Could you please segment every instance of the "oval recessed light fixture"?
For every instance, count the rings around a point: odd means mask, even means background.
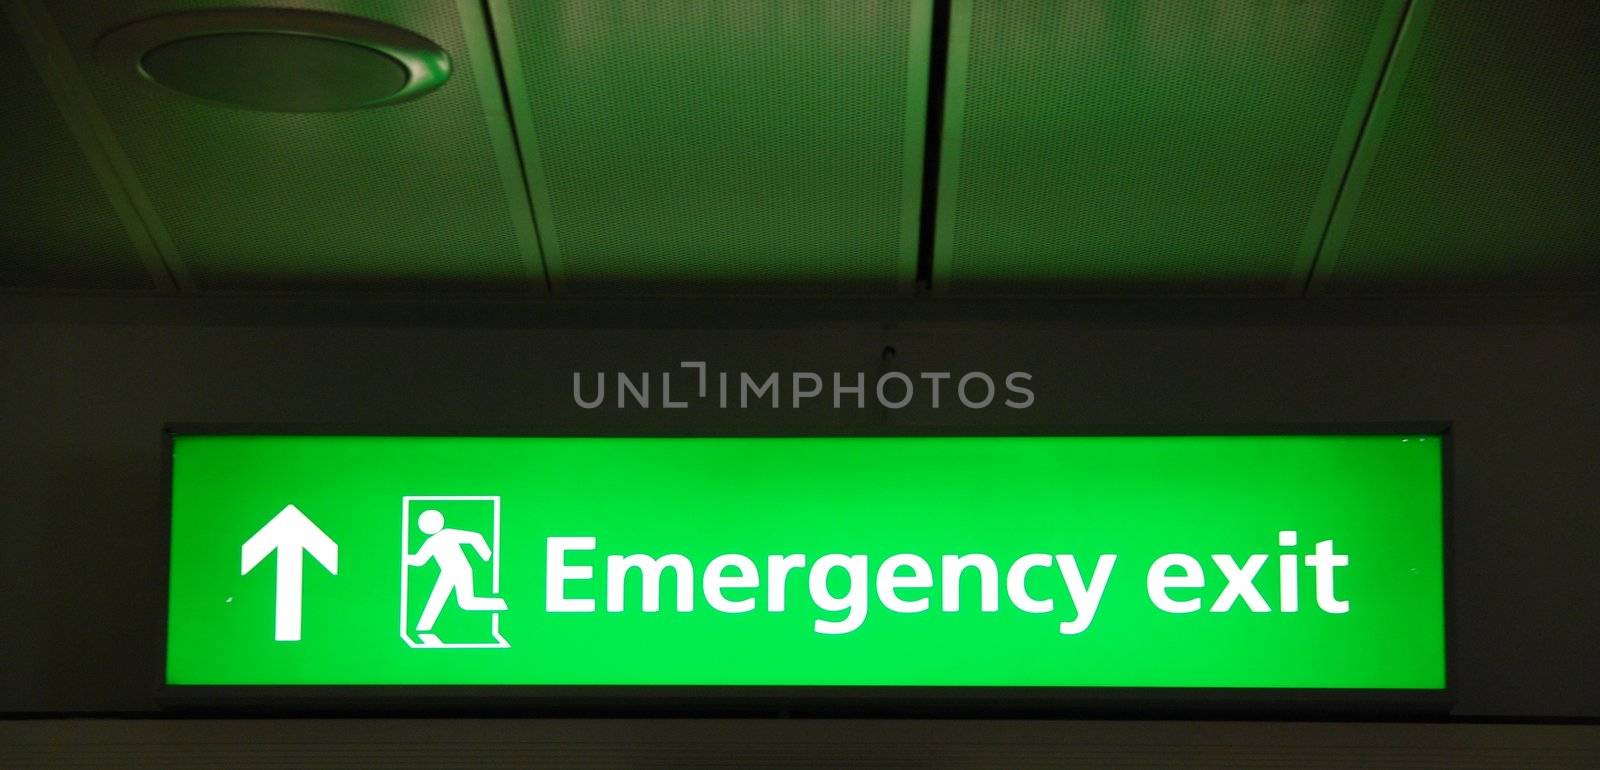
[[[368,19],[332,13],[281,9],[221,9],[171,14],[138,21],[108,33],[96,44],[96,56],[107,68],[207,102],[260,111],[285,112],[328,112],[379,106],[416,98],[442,85],[450,76],[450,60],[446,51],[432,41],[404,29]]]

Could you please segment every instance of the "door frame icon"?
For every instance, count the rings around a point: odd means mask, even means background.
[[[429,634],[430,640],[418,639],[423,635],[410,628],[409,613],[409,569],[406,558],[411,556],[410,537],[412,507],[414,503],[439,502],[492,502],[492,531],[490,538],[491,595],[498,597],[500,592],[501,500],[500,496],[415,496],[409,495],[402,498],[399,598],[399,630],[401,638],[412,648],[433,649],[506,648],[511,646],[501,633],[499,621],[500,611],[490,611],[490,630],[494,641],[474,642],[443,642]]]

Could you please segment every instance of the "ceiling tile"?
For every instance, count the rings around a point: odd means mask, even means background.
[[[1332,294],[1593,292],[1600,290],[1600,102],[1595,93],[1600,76],[1600,3],[1500,3],[1418,0],[1378,105],[1319,264],[1315,288]]]
[[[168,235],[189,287],[199,290],[318,290],[543,291],[544,279],[480,4],[474,0],[399,3],[371,0],[276,3],[272,5],[350,14],[399,26],[435,41],[450,54],[453,75],[440,89],[411,101],[353,111],[313,113],[260,112],[206,103],[133,79],[134,61],[109,63],[96,58],[95,43],[107,33],[133,21],[182,10],[239,6],[236,2],[141,0],[109,4],[54,0],[53,14],[128,158],[135,189]]]
[[[490,1],[553,287],[575,294],[625,293],[812,292],[883,294],[910,291],[915,274],[931,0],[882,0],[666,2],[659,0],[555,0],[537,3]]]
[[[0,160],[0,289],[37,289],[135,291],[150,292],[158,288],[126,226],[131,220],[121,219],[44,82],[36,70],[8,14],[0,13],[0,93],[0,133],[6,144]]]
[[[1301,293],[1343,174],[1397,27],[1402,4],[1393,0],[1317,0],[1296,2],[1039,0],[954,0],[933,282],[936,292],[963,294],[1041,293],[1071,295],[1175,294],[1294,295]]]

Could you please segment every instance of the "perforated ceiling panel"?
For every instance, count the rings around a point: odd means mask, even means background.
[[[884,294],[910,289],[914,276],[931,0],[723,0],[719,2],[648,0],[491,0],[491,6],[534,198],[541,239],[555,288],[574,293],[680,293],[817,291]]]
[[[74,140],[47,87],[34,68],[8,15],[0,12],[0,128],[5,147],[0,154],[0,288],[29,288],[150,291],[156,288],[127,230]]]
[[[1370,168],[1358,163],[1319,267],[1318,285],[1331,293],[1600,291],[1600,100],[1594,92],[1600,81],[1600,5],[1592,2],[1494,3],[1449,0],[1419,3],[1407,36],[1417,33],[1414,52],[1402,50],[1373,119]]]
[[[88,2],[51,0],[52,13],[126,152],[138,186],[169,237],[190,285],[201,290],[355,289],[535,291],[544,285],[508,123],[501,114],[501,146],[494,145],[495,126],[481,96],[493,93],[492,106],[501,105],[490,44],[478,0],[410,2],[375,0],[274,2],[274,6],[330,11],[366,17],[409,29],[438,43],[451,55],[453,74],[444,87],[411,102],[332,114],[259,112],[214,105],[128,83],[125,73],[95,60],[95,40],[129,22],[184,9],[239,6],[233,0]]]
[[[954,0],[934,273],[935,290],[969,294],[1031,292],[1070,294],[1300,294],[1342,175],[1397,27],[1401,3],[1390,0],[1125,0]]]

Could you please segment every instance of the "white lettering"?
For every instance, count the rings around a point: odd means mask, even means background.
[[[817,619],[814,623],[816,633],[832,635],[851,633],[864,622],[867,607],[866,603],[867,557],[863,555],[826,554],[815,562],[809,575],[809,587],[812,600],[822,610],[832,612],[845,611],[848,615],[842,620]],[[849,578],[849,586],[844,596],[836,596],[829,591],[827,584],[828,576],[833,570],[843,568]]]
[[[659,612],[662,572],[670,567],[676,575],[676,603],[678,612],[687,612],[693,609],[694,593],[692,589],[693,569],[688,559],[680,554],[669,554],[655,558],[640,553],[624,556],[612,555],[607,557],[607,612],[620,612],[625,610],[624,592],[627,572],[637,567],[641,575],[642,587],[641,611],[652,613]]]
[[[942,589],[942,609],[946,612],[955,612],[960,610],[960,583],[961,575],[967,568],[977,568],[980,578],[981,608],[983,612],[998,612],[998,582],[996,565],[991,557],[981,554],[945,555],[942,559],[943,582]]]
[[[1172,588],[1199,588],[1204,586],[1204,578],[1200,562],[1188,554],[1172,553],[1158,558],[1149,569],[1147,579],[1147,592],[1153,604],[1158,608],[1169,613],[1180,614],[1196,612],[1201,608],[1202,603],[1200,599],[1173,600],[1168,593]],[[1168,574],[1172,567],[1180,567],[1183,574],[1176,576]]]
[[[1223,554],[1212,555],[1213,560],[1221,570],[1228,583],[1209,610],[1214,613],[1225,612],[1231,608],[1236,599],[1242,598],[1253,613],[1269,612],[1270,608],[1252,581],[1269,558],[1264,554],[1255,554],[1250,556],[1241,568],[1231,555]]]
[[[569,566],[565,562],[565,554],[569,551],[593,551],[597,545],[594,537],[548,537],[547,541],[546,598],[546,608],[548,612],[570,612],[587,613],[596,611],[594,599],[568,599],[565,593],[565,585],[567,581],[592,579],[594,568],[584,565]]]
[[[781,612],[785,609],[786,587],[787,577],[790,571],[804,567],[807,559],[804,555],[795,554],[786,556],[772,555],[768,557],[768,610],[772,612]]]
[[[1335,599],[1333,568],[1348,566],[1350,556],[1333,553],[1333,543],[1331,539],[1317,542],[1314,555],[1305,556],[1305,565],[1314,569],[1316,593],[1319,609],[1332,614],[1344,614],[1349,612],[1349,601]]]
[[[876,580],[876,592],[880,602],[889,610],[899,613],[919,613],[929,609],[930,599],[925,596],[910,600],[901,599],[897,591],[903,588],[927,589],[932,587],[933,581],[930,566],[922,557],[911,554],[897,554],[887,558],[878,568]],[[896,573],[901,567],[908,567],[912,570],[910,576],[901,576]]]
[[[1060,623],[1059,629],[1061,634],[1074,635],[1082,632],[1088,628],[1093,619],[1103,595],[1116,559],[1115,555],[1109,554],[1101,555],[1097,560],[1094,572],[1086,588],[1074,556],[1065,554],[1056,556],[1061,574],[1065,580],[1077,614],[1075,619]]]
[[[707,565],[703,583],[703,591],[708,605],[717,611],[734,614],[748,612],[754,609],[755,598],[728,600],[723,592],[728,588],[744,589],[759,586],[759,579],[756,573],[756,566],[750,558],[739,554],[725,554],[716,557]],[[735,568],[737,575],[731,576],[725,574],[729,567]]]
[[[1053,560],[1049,554],[1035,553],[1022,556],[1008,569],[1006,582],[1008,599],[1019,609],[1025,612],[1037,614],[1052,612],[1054,608],[1054,599],[1036,600],[1027,593],[1026,584],[1026,577],[1029,570],[1051,566]]]

